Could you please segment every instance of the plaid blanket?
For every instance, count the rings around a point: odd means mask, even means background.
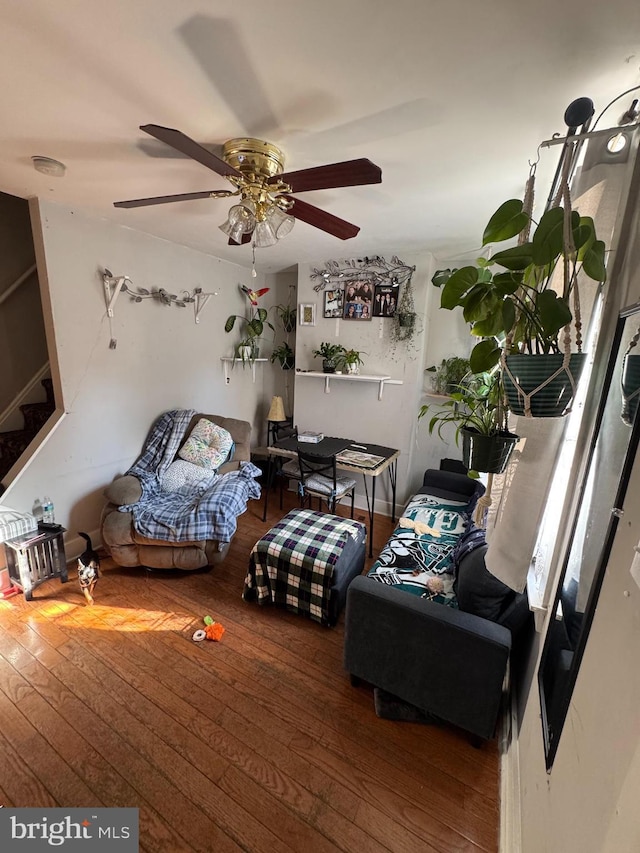
[[[170,493],[161,490],[161,476],[173,460],[186,430],[194,414],[194,410],[176,410],[163,414],[153,427],[140,457],[126,473],[139,477],[143,494],[138,502],[119,507],[119,511],[132,513],[135,531],[147,538],[174,542],[188,542],[208,540],[230,541],[237,528],[237,516],[245,512],[248,498],[260,498],[260,488],[255,480],[262,472],[250,462],[241,463],[241,468],[218,477],[212,484],[202,483],[190,490],[183,489]]]
[[[246,600],[256,596],[261,604],[267,601],[282,605],[293,612],[306,614],[316,621],[326,624],[329,620],[329,604],[334,568],[349,537],[357,538],[363,526],[358,522],[308,510],[295,509],[291,511],[255,544],[250,555],[249,568],[245,581],[243,596]]]

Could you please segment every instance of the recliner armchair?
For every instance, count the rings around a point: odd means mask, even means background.
[[[103,544],[108,553],[118,565],[129,567],[144,566],[159,569],[174,569],[193,570],[221,562],[226,555],[230,542],[207,540],[180,543],[146,538],[135,530],[132,512],[119,512],[118,507],[138,502],[142,494],[141,484],[136,476],[129,474],[115,479],[104,491],[108,502],[102,512],[101,531]],[[217,471],[221,474],[238,469],[242,461],[250,461],[250,445],[251,423],[218,415],[195,414],[184,433],[180,448],[184,443],[199,420],[204,418],[226,429],[231,435],[235,443],[235,449],[232,461],[224,463]]]

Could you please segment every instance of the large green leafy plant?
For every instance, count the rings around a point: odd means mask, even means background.
[[[508,353],[562,353],[561,330],[572,322],[571,300],[580,271],[598,283],[605,280],[605,244],[597,238],[593,220],[569,209],[565,220],[565,208],[557,207],[544,212],[530,238],[515,246],[501,250],[488,259],[478,258],[476,265],[453,270],[438,270],[431,280],[434,285],[442,288],[441,307],[447,309],[462,308],[465,320],[471,325],[471,334],[484,339],[474,347],[470,357],[471,370],[475,373],[487,372],[498,363],[506,339]],[[483,236],[483,246],[514,239],[535,224],[519,199],[513,199],[502,204],[490,219]],[[559,264],[561,275],[554,276]]]
[[[461,430],[466,429],[474,430],[482,435],[489,436],[500,434],[507,430],[507,411],[504,405],[501,384],[501,373],[497,370],[467,376],[450,395],[450,399],[436,406],[424,405],[419,409],[418,420],[430,415],[428,426],[430,436],[436,431],[438,435],[443,440],[442,430],[449,424],[455,426],[455,440],[458,445]]]

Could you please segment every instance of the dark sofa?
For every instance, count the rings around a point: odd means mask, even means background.
[[[487,739],[494,735],[513,638],[517,638],[529,615],[527,595],[515,593],[488,572],[484,564],[485,544],[469,552],[459,560],[455,587],[459,610],[407,593],[364,576],[354,579],[348,590],[345,623],[344,665],[354,681],[363,680],[409,703],[424,712],[460,727],[480,738]],[[428,470],[420,493],[453,500],[467,500],[467,510],[471,511],[481,492],[474,481],[461,474]]]

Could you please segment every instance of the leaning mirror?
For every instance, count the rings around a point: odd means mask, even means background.
[[[545,640],[539,671],[539,683],[547,771],[551,769],[588,637],[624,498],[631,467],[638,443],[639,425],[636,420],[640,391],[640,305],[621,312],[604,381],[604,392],[598,411],[577,510]]]

